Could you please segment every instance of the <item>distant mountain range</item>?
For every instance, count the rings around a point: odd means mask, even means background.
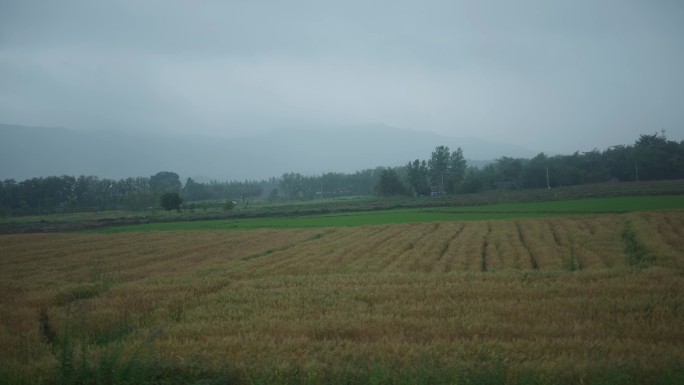
[[[308,129],[286,129],[233,138],[193,136],[164,136],[98,131],[76,131],[63,128],[45,128],[0,124],[0,178],[22,180],[34,177],[57,175],[93,175],[114,179],[151,175],[159,171],[175,171],[183,178],[192,177],[202,181],[211,179],[222,180],[264,179],[292,171],[311,175],[325,172],[350,172],[380,166],[396,166],[403,165],[414,159],[428,159],[436,146],[445,145],[454,150],[460,146],[473,165],[479,165],[502,156],[531,157],[537,153],[525,148],[473,138],[457,138],[406,129],[398,129],[381,125],[358,126],[320,130]]]

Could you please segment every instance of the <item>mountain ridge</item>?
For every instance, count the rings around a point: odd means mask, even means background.
[[[14,179],[18,180],[55,175],[92,175],[115,179],[151,175],[162,170],[173,171],[184,177],[221,180],[265,179],[279,176],[286,172],[296,172],[312,175],[328,172],[351,172],[381,166],[401,166],[414,159],[428,159],[436,146],[445,145],[454,150],[461,146],[467,159],[487,161],[503,156],[530,157],[537,153],[525,148],[472,138],[457,138],[409,129],[397,129],[383,125],[362,125],[321,129],[303,128],[275,130],[237,137],[215,137],[200,135],[175,136],[103,131],[80,131],[63,128],[29,127],[18,125],[0,124],[0,179]]]

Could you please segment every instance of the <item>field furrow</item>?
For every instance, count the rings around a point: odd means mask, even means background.
[[[558,245],[558,241],[553,232],[550,228],[548,223],[549,219],[542,220],[526,220],[520,231],[524,234],[525,244],[529,249],[530,257],[535,263],[537,269],[549,269],[558,270],[564,268],[563,259],[563,248]]]
[[[409,252],[415,248],[419,240],[425,236],[423,230],[426,225],[418,223],[404,225],[397,225],[397,236],[390,242],[385,243],[385,247],[374,250],[372,254],[367,257],[369,261],[369,271],[378,272],[389,270],[391,266],[395,265],[395,261],[401,256]]]
[[[484,222],[478,222],[476,223],[468,223],[463,229],[456,240],[451,245],[443,257],[447,262],[443,271],[480,271],[481,267],[482,247],[483,249],[484,239],[487,233],[488,225]]]
[[[229,364],[242,379],[291,370],[309,378],[332,369],[359,370],[422,368],[427,372],[452,368],[489,373],[500,364],[516,382],[528,372],[545,379],[561,372],[570,383],[595,381],[596,375],[616,367],[641,373],[678,373],[684,358],[684,252],[684,215],[680,212],[649,212],[641,213],[467,222],[446,222],[326,228],[100,234],[44,234],[0,236],[0,382],[11,373],[22,378],[37,376],[47,379],[64,369],[65,352],[71,349],[75,363],[84,348],[95,363],[117,354],[127,358],[136,352],[176,370],[219,375]]]
[[[441,272],[445,272],[449,271],[451,262],[450,251],[452,248],[457,247],[458,242],[460,242],[460,237],[466,225],[462,223],[452,223],[447,230],[449,231],[444,240],[442,240],[441,247],[437,259],[429,271]]]
[[[607,267],[606,266],[601,256],[601,251],[594,248],[594,236],[590,228],[579,218],[570,218],[564,222],[569,241],[568,246],[572,255],[574,255],[580,269],[594,269]],[[618,241],[615,238],[613,242]]]
[[[411,271],[416,267],[419,262],[419,258],[425,256],[425,252],[432,246],[432,234],[438,230],[442,224],[440,223],[432,223],[428,224],[421,224],[415,228],[416,234],[416,238],[409,242],[401,253],[400,253],[386,266],[386,270],[391,271]]]
[[[432,271],[441,260],[447,251],[451,242],[459,233],[459,226],[451,223],[443,223],[420,242],[414,250],[413,261],[408,266],[407,271],[415,271],[428,272]]]
[[[519,222],[515,221],[515,225],[518,237],[518,239],[523,246],[525,250],[524,255],[528,261],[528,266],[534,270],[539,270],[539,265],[537,259],[532,250],[529,244],[530,240],[526,240],[526,236]]]
[[[480,272],[486,272],[489,267],[489,256],[491,253],[489,242],[489,239],[491,234],[492,228],[490,223],[487,223],[487,233],[484,237],[481,254],[481,265]]]

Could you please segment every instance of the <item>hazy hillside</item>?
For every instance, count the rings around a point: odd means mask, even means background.
[[[11,125],[0,125],[0,179],[12,178],[20,180],[33,177],[55,175],[93,175],[112,178],[135,176],[148,176],[161,170],[175,171],[183,177],[212,178],[222,180],[262,179],[292,171],[308,174],[316,174],[329,171],[348,172],[379,166],[398,166],[416,158],[427,159],[436,145],[446,145],[454,149],[461,146],[467,159],[488,160],[503,156],[534,156],[536,151],[523,148],[471,138],[455,138],[407,129],[402,130],[380,125],[358,126],[323,130],[303,129],[276,131],[235,138],[136,135],[128,133],[96,132],[83,132],[60,128],[40,128]]]

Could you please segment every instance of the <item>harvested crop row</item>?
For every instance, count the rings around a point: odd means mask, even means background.
[[[427,362],[441,369],[457,364],[469,370],[505,357],[510,373],[572,373],[580,377],[617,365],[648,373],[676,368],[684,359],[684,298],[682,216],[678,211],[589,217],[531,219],[511,221],[422,223],[344,228],[202,232],[169,232],[104,235],[81,234],[13,235],[0,238],[0,376],[49,378],[60,364],[59,345],[87,346],[93,361],[114,351],[131,352],[150,347],[147,353],[182,371],[220,374],[228,361],[243,378],[288,369],[311,373],[373,362],[386,368],[419,368]],[[626,241],[636,245],[647,263],[631,265]]]

